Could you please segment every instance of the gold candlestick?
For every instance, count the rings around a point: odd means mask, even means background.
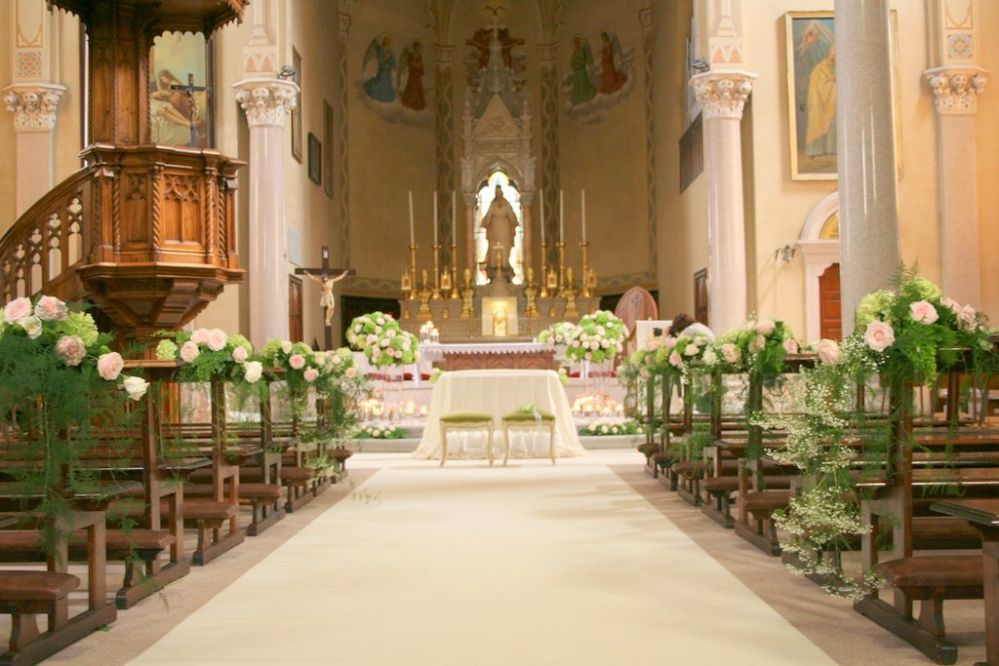
[[[470,269],[466,267],[463,274],[464,279],[463,302],[460,318],[465,319],[471,319],[474,314],[474,306],[473,299],[474,291],[472,287],[472,273]]]
[[[419,299],[420,303],[419,308],[419,313],[422,315],[427,315],[428,320],[431,309],[430,311],[429,301],[431,297],[432,291],[429,287],[429,279],[427,269],[422,269],[422,287],[419,292]]]
[[[409,246],[410,254],[410,270],[409,268],[411,283],[411,290],[409,296],[410,300],[414,300],[418,297],[417,288],[417,271],[416,256],[417,246],[414,244]]]
[[[589,270],[588,249],[589,243],[585,240],[580,243],[582,258],[582,263],[581,286],[582,284],[581,295],[584,298],[590,298],[592,295],[590,289],[588,277],[590,272]]]
[[[432,247],[433,251],[433,271],[434,275],[433,288],[431,296],[431,300],[441,300],[440,285],[440,266],[439,255],[440,245],[435,243]]]
[[[561,239],[558,244],[559,254],[559,271],[558,273],[560,290],[564,289],[564,287],[566,276],[565,253],[565,243]]]
[[[526,318],[536,318],[539,314],[536,301],[538,291],[535,285],[533,268],[527,268],[527,283],[525,289],[526,302],[525,311]]]
[[[540,291],[539,296],[546,299],[549,295],[547,285],[547,277],[548,273],[547,268],[547,242],[542,239],[541,246],[541,272]]]
[[[564,316],[569,317],[575,317],[579,315],[578,309],[575,301],[576,293],[574,286],[574,281],[573,268],[570,266],[566,268],[566,280],[562,292],[566,301]]]
[[[452,241],[451,248],[451,285],[450,298],[454,300],[459,298],[457,267],[457,245]]]

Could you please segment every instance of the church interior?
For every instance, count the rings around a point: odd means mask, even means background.
[[[999,248],[999,101],[989,79],[999,68],[999,0],[83,0],[2,0],[0,13],[0,457],[0,664],[674,664],[999,664],[999,267],[988,252]]]

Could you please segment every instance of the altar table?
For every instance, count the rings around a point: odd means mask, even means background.
[[[556,419],[556,440],[558,457],[583,456],[584,451],[577,434],[566,394],[556,372],[549,370],[467,370],[444,373],[434,385],[427,421],[420,444],[414,455],[418,458],[435,459],[440,457],[440,417],[459,412],[485,412],[493,415],[497,447],[502,447],[501,418],[527,404],[534,405],[538,410],[552,413]],[[547,446],[530,438],[530,451],[539,457],[547,457]],[[469,457],[466,448],[451,445],[448,450],[456,457]],[[511,446],[511,457],[522,457],[523,446]],[[484,448],[473,457],[486,458]],[[455,434],[450,441],[454,441],[463,435]],[[541,437],[547,438],[546,431]]]
[[[547,370],[554,369],[554,346],[550,344],[501,340],[503,341],[464,343],[422,343],[420,349],[422,357],[428,361],[443,361],[445,371],[457,371],[475,369],[524,369]]]

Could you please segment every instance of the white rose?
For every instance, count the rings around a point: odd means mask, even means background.
[[[286,354],[291,354],[293,347],[293,343],[289,341],[285,340],[286,341],[282,341],[281,346],[282,351]]]
[[[208,329],[203,328],[199,328],[194,331],[190,339],[197,344],[205,344],[207,341],[209,332]]]
[[[137,401],[141,400],[146,393],[150,383],[141,377],[135,376],[128,376],[122,381],[122,386],[127,393],[130,399]]]
[[[228,341],[228,336],[224,331],[218,328],[215,328],[208,331],[205,343],[210,350],[217,352],[225,348]]]
[[[244,346],[238,346],[233,349],[232,355],[233,359],[236,363],[241,364],[245,362],[248,357],[248,353]]]
[[[33,309],[30,299],[24,297],[20,297],[8,303],[4,310],[4,318],[6,323],[10,324],[31,316]]]
[[[244,379],[247,383],[252,384],[256,382],[261,378],[263,367],[261,362],[257,361],[248,361],[243,365],[244,369]]]
[[[19,325],[25,330],[29,338],[34,339],[39,337],[43,331],[42,322],[37,316],[30,316],[21,319],[16,322]]]
[[[183,344],[180,349],[180,356],[183,361],[187,363],[193,362],[200,354],[197,343],[196,343],[193,338]]]

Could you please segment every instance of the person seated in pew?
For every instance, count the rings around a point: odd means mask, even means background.
[[[715,339],[715,335],[711,329],[705,325],[696,321],[686,313],[681,312],[674,316],[670,327],[668,333],[672,337],[677,337],[682,334],[693,336],[699,335],[704,336],[713,341]]]

